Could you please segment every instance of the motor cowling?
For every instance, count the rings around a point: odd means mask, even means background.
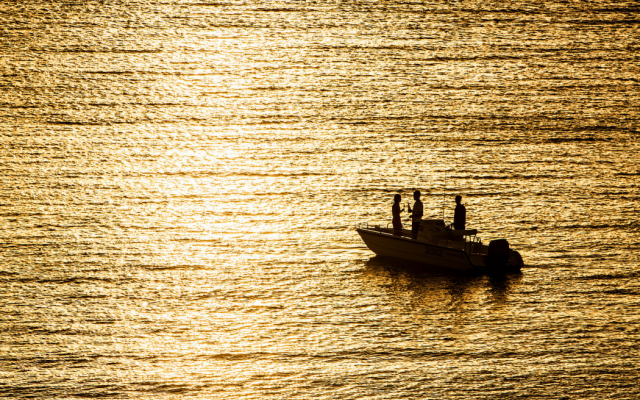
[[[507,263],[507,268],[511,270],[518,271],[520,271],[524,266],[524,262],[519,252],[511,249],[510,253],[510,257]]]
[[[506,239],[498,239],[490,241],[488,248],[488,254],[486,258],[486,264],[490,271],[495,272],[504,272],[511,254],[509,244]]]

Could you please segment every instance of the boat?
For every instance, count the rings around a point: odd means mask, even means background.
[[[518,273],[525,265],[519,252],[510,248],[508,241],[504,239],[493,240],[487,245],[483,243],[476,229],[464,230],[455,230],[441,219],[422,219],[419,224],[418,236],[414,238],[410,230],[405,229],[397,231],[392,228],[362,223],[356,225],[356,230],[369,249],[379,256],[401,259],[437,267],[463,271],[493,274]]]

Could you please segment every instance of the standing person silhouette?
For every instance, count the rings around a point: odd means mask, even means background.
[[[459,195],[455,196],[456,206],[454,216],[454,230],[464,230],[466,223],[466,208],[461,202],[462,197]]]
[[[392,222],[394,230],[394,235],[401,235],[402,233],[403,226],[401,222],[401,218],[400,216],[401,212],[404,212],[404,207],[402,210],[400,209],[401,195],[397,193],[394,197],[394,203],[392,207]]]
[[[423,204],[420,198],[421,192],[417,190],[413,192],[413,197],[415,201],[413,209],[408,204],[408,210],[412,215],[412,233],[413,239],[417,239],[419,229],[420,221],[423,215]]]

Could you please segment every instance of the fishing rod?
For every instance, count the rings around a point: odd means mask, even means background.
[[[443,190],[442,209],[442,215],[443,223],[445,220],[445,203],[446,185],[447,175],[445,169],[444,182]],[[446,222],[445,223],[446,225]]]

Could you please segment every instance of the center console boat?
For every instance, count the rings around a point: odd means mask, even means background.
[[[504,239],[493,240],[487,245],[483,244],[481,239],[477,235],[477,230],[455,230],[445,224],[444,220],[438,219],[421,219],[419,227],[418,236],[414,238],[410,230],[396,230],[392,228],[364,223],[356,225],[356,230],[370,250],[380,256],[397,258],[444,268],[493,274],[501,274],[519,271],[525,265],[519,252],[510,249],[508,241]]]

